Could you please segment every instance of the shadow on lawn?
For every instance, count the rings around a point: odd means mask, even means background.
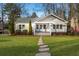
[[[77,38],[76,40],[72,40],[59,42],[48,43],[49,47],[50,47],[50,51],[53,56],[79,56],[79,42],[78,44],[79,40]]]
[[[0,40],[0,42],[5,42],[10,41],[12,40]]]
[[[0,48],[0,56],[31,56],[35,55],[38,51],[36,50],[38,50],[37,46],[25,46],[27,47],[23,46],[14,46],[16,47],[12,47]]]

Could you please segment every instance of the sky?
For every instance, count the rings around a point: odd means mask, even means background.
[[[22,16],[25,16],[26,17],[26,13],[29,13],[31,16],[33,12],[36,12],[36,13],[38,17],[40,17],[44,15],[43,7],[41,3],[26,3],[24,4],[24,8],[23,9],[26,9],[24,10]],[[0,6],[0,9],[1,9],[1,6]],[[0,13],[2,12],[0,11]],[[22,3],[23,4],[23,3]],[[1,4],[0,5],[1,5]],[[26,10],[26,11],[25,11]],[[25,13],[25,14],[24,14]],[[1,14],[0,15],[1,15]]]
[[[36,13],[38,17],[44,16],[44,11],[43,11],[43,7],[42,4],[39,3],[26,3],[26,4],[24,4],[24,8],[23,9],[27,10],[23,12],[22,17],[27,17],[26,13],[29,13],[31,16],[33,12],[36,12]],[[4,16],[4,18],[5,20],[8,20],[8,17],[7,16]],[[1,16],[1,6],[0,6],[0,16]],[[23,4],[23,3],[22,3]],[[0,5],[1,5],[1,4]],[[24,14],[25,13],[25,14]]]
[[[44,7],[42,3],[26,3],[25,6],[25,8],[30,15],[32,15],[33,11],[34,13],[35,11],[38,16],[39,17],[46,15],[44,13]],[[60,6],[61,5],[57,4],[57,7],[60,8]],[[66,15],[69,15],[67,13],[69,12],[67,11],[66,10]],[[66,5],[66,7],[67,7],[67,6]],[[68,9],[67,8],[67,10],[68,10]],[[26,15],[25,14],[25,16],[26,16]]]
[[[44,13],[44,7],[42,3],[25,3],[25,4],[23,3],[22,4],[24,4],[23,13],[22,15],[24,17],[28,16],[26,14],[29,14],[32,15],[33,12],[36,12],[36,13],[38,17],[42,17],[42,16],[45,16],[45,13]],[[58,4],[57,5],[59,6]],[[24,9],[26,9],[24,10]],[[25,10],[26,10],[26,11]],[[68,13],[68,12],[67,13]],[[24,14],[25,13],[25,14]]]
[[[42,4],[38,3],[40,4],[36,3],[28,3],[30,4],[25,4],[25,9],[26,7],[27,13],[29,13],[31,16],[33,12],[37,12],[35,13],[39,16],[37,17],[40,17],[44,15],[43,7]]]

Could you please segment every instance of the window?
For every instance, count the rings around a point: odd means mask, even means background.
[[[22,25],[22,27],[25,27],[25,25]]]
[[[62,25],[60,25],[60,29],[62,29]]]
[[[39,29],[38,25],[36,25],[36,29]]]
[[[21,29],[21,25],[19,25],[19,29]]]
[[[22,25],[22,30],[25,26],[26,25]]]
[[[44,25],[44,29],[46,29],[46,25]]]
[[[19,29],[23,29],[25,26],[26,25],[19,25]]]
[[[53,29],[55,29],[55,25],[53,25]]]
[[[42,29],[42,25],[40,25],[40,29]]]
[[[59,29],[59,25],[57,25],[57,29]]]
[[[63,25],[64,28],[66,25]]]

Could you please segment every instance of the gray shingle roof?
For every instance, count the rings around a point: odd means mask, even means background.
[[[49,15],[43,17],[37,18],[39,17],[34,18],[28,17],[22,17],[17,19],[16,22],[17,23],[29,23],[30,19],[31,21],[32,22],[39,21],[44,19],[50,16],[52,16],[59,19],[60,20],[65,21],[67,21],[53,14],[49,14]]]
[[[20,17],[22,18],[18,18],[16,21],[16,23],[29,23],[30,19],[31,21],[32,22],[36,21],[40,18],[37,17],[35,18],[25,17]]]

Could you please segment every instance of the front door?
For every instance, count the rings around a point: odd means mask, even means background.
[[[46,28],[47,30],[46,26],[47,27],[45,23],[43,26],[43,27],[46,33]]]

